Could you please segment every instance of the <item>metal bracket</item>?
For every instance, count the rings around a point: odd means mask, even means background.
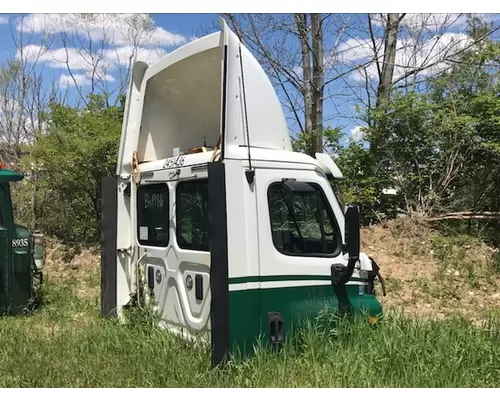
[[[333,286],[337,286],[340,282],[342,279],[346,271],[346,267],[344,265],[340,264],[333,264],[331,267],[331,282]]]

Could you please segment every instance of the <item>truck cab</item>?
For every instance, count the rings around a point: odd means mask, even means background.
[[[1,164],[0,169],[0,314],[9,315],[28,314],[35,304],[36,294],[35,280],[41,284],[43,279],[43,236],[37,233],[33,233],[25,227],[14,223],[10,186],[14,182],[20,181],[25,177]]]
[[[212,342],[212,359],[216,363],[224,359],[230,349],[249,351],[261,335],[278,345],[304,320],[311,320],[324,310],[344,311],[353,314],[363,311],[373,321],[382,311],[373,289],[373,282],[379,267],[359,250],[359,220],[357,208],[352,206],[342,209],[328,179],[342,179],[342,174],[330,156],[318,152],[314,157],[293,151],[284,113],[273,86],[257,61],[221,18],[221,31],[205,36],[175,50],[152,65],[141,62],[135,63],[127,94],[116,176],[104,178],[102,185],[102,314],[123,316],[123,308],[133,303],[143,308],[150,299],[161,326],[188,339],[206,339]]]

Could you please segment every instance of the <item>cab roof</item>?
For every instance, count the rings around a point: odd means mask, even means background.
[[[1,167],[0,168],[0,182],[11,181],[19,181],[23,179],[24,177],[23,175],[19,173],[12,170]]]

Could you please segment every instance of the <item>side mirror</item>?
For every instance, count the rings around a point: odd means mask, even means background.
[[[355,261],[359,261],[360,245],[360,225],[359,210],[357,206],[350,205],[347,208],[345,215],[345,225],[346,247],[349,256],[349,260]]]

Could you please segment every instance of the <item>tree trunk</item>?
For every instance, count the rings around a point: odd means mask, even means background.
[[[323,96],[324,84],[323,41],[322,22],[320,14],[311,14],[312,44],[313,75],[312,86],[312,124],[313,138],[311,152],[313,157],[316,152],[323,152]]]
[[[397,41],[399,26],[401,19],[399,13],[388,13],[384,36],[384,54],[377,94],[377,98],[376,107],[378,108],[388,97],[391,91],[395,64],[396,59]]]
[[[380,67],[379,80],[377,91],[375,110],[381,111],[389,97],[392,89],[397,47],[397,42],[399,26],[402,18],[405,14],[390,13],[387,16],[384,32],[384,52],[382,66]],[[384,158],[382,154],[379,154],[379,148],[384,139],[384,126],[385,122],[383,117],[379,114],[374,118],[373,123],[376,133],[372,138],[370,145],[370,152],[377,155],[377,158],[382,159]],[[374,167],[377,169],[377,163]]]
[[[312,117],[313,113],[312,92],[311,77],[311,65],[308,38],[309,38],[307,24],[307,14],[296,14],[295,17],[301,45],[302,65],[303,84],[302,93],[304,100],[304,111],[305,125],[304,125],[306,137],[311,139],[313,132],[313,121]],[[314,147],[313,140],[311,143],[311,152]]]

